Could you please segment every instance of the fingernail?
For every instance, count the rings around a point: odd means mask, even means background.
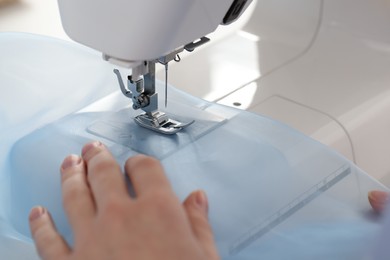
[[[206,216],[208,212],[208,200],[206,195],[205,192],[200,190],[196,194],[196,202],[199,207],[201,207],[205,214]]]
[[[83,156],[89,152],[91,150],[97,147],[102,146],[102,143],[98,141],[94,141],[94,142],[89,143],[84,146],[82,150],[82,156]]]
[[[389,196],[387,192],[379,191],[372,191],[368,193],[368,199],[374,211],[381,213],[383,212],[389,200]]]
[[[29,219],[30,221],[34,221],[38,219],[40,217],[45,213],[45,209],[43,207],[37,206],[38,207],[34,207],[31,211],[29,215]]]
[[[65,170],[66,169],[76,166],[81,163],[81,157],[77,155],[69,155],[69,156],[65,158],[63,162],[61,167]]]
[[[370,191],[368,195],[369,199],[374,202],[380,204],[386,204],[389,198],[389,194],[388,196],[387,192],[379,191]]]

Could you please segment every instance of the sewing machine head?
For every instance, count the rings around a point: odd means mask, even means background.
[[[114,71],[118,78],[119,84],[124,95],[132,99],[134,109],[141,109],[146,112],[136,117],[135,121],[142,126],[166,134],[174,134],[193,122],[184,123],[168,118],[166,114],[158,110],[158,96],[155,90],[155,63],[162,63],[167,70],[169,61],[180,61],[179,53],[185,50],[191,51],[210,40],[205,35],[214,31],[221,24],[229,24],[235,21],[246,9],[253,0],[167,0],[163,1],[147,0],[112,0],[108,1],[98,0],[58,0],[63,27],[69,36],[74,40],[102,52],[105,60],[123,67],[133,68],[131,74],[127,79],[127,87],[126,87],[118,70]]]

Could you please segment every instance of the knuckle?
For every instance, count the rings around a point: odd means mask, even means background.
[[[62,197],[62,204],[64,208],[66,213],[73,212],[79,208],[81,203],[85,202],[85,199],[82,193],[78,189],[74,189],[74,190],[66,192],[63,192]]]
[[[110,170],[110,169],[118,167],[118,165],[116,161],[114,159],[102,158],[98,157],[100,158],[96,158],[96,160],[94,160],[94,166],[95,170]]]
[[[65,179],[62,184],[63,195],[63,199],[65,203],[71,202],[78,198],[83,192],[78,182],[79,182],[77,176],[72,176],[70,177]]]
[[[63,203],[64,207],[68,208],[68,207],[73,204],[71,203],[74,202],[77,198],[78,196],[79,198],[78,194],[75,193],[77,192],[64,192],[63,195]]]
[[[62,170],[61,178],[61,182],[64,183],[70,179],[75,175],[75,173],[74,169],[69,169],[67,170]]]
[[[107,201],[106,205],[107,209],[110,209],[116,211],[120,210],[124,207],[123,202],[121,197],[115,194],[111,194],[107,196],[106,201]]]
[[[198,215],[193,216],[193,219],[194,223],[206,233],[211,236],[212,236],[212,230],[208,220],[201,214],[196,214]]]
[[[118,196],[113,195],[106,199],[107,200],[103,208],[102,209],[102,213],[110,222],[115,221],[113,222],[117,222],[119,221],[126,216],[127,205],[126,204],[123,200],[123,199],[118,197]]]
[[[138,155],[136,156],[131,158],[127,160],[126,165],[127,166],[133,168],[140,168],[159,167],[161,166],[160,162],[156,159],[155,158],[143,155]]]
[[[35,241],[38,246],[38,248],[45,249],[44,247],[49,246],[57,239],[57,235],[56,235],[55,231],[51,230],[50,226],[46,225],[42,225],[36,229],[33,233],[33,236]]]
[[[93,177],[91,176],[96,177],[98,178],[103,177],[108,173],[112,172],[114,170],[120,170],[119,166],[115,160],[113,159],[95,158],[97,159],[91,166],[88,172],[88,176]]]
[[[55,241],[60,238],[54,234],[50,232],[46,232],[49,230],[43,230],[38,236],[35,240],[36,240],[37,247],[37,251],[38,255],[44,258],[50,254],[50,252],[56,251],[57,250]]]
[[[161,187],[160,188],[156,188],[154,191],[153,197],[157,204],[161,204],[163,205],[171,203],[173,203],[173,200],[176,199],[172,196],[173,194],[169,192],[167,192],[167,190]]]
[[[46,225],[42,225],[38,227],[37,227],[36,231],[35,229],[33,236],[34,235],[35,240],[36,240],[43,244],[47,244],[49,242],[53,239],[53,235],[48,226]]]
[[[169,194],[165,191],[161,190],[162,191],[156,190],[154,194],[149,197],[149,198],[151,202],[147,204],[150,205],[150,210],[155,211],[160,215],[162,216],[166,215],[170,215],[177,210],[177,206],[181,204],[173,198],[171,194]]]

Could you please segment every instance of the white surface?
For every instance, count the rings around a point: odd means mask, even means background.
[[[339,142],[334,142],[335,138],[328,138],[334,135],[332,131],[324,135],[323,126],[327,126],[333,121],[348,136],[352,157],[358,165],[378,179],[386,178],[390,170],[390,164],[388,159],[390,154],[390,122],[388,118],[390,99],[389,93],[390,87],[390,35],[387,29],[390,19],[390,5],[383,1],[324,1],[323,19],[319,32],[312,46],[305,55],[270,75],[257,81],[259,89],[249,110],[259,113],[263,113],[263,103],[267,98],[277,95],[308,109],[319,113],[328,118],[328,122],[321,122],[321,116],[316,120],[310,120],[312,127],[306,127],[298,122],[305,114],[293,114],[289,111],[281,112],[276,106],[266,114],[278,118],[278,113],[283,113],[284,117],[288,117],[291,125],[329,145],[340,148]],[[347,156],[351,153],[344,150],[340,150]],[[353,11],[348,9],[347,6],[354,6]],[[314,131],[312,125],[318,125]]]
[[[11,0],[4,5],[0,5],[0,31],[4,31],[27,32],[51,36],[63,39],[69,39],[62,28],[57,3],[57,1],[53,0]]]
[[[281,120],[308,135],[336,149],[347,157],[353,160],[363,169],[386,184],[390,185],[390,121],[388,117],[390,110],[390,40],[388,25],[390,21],[390,1],[380,0],[345,0],[335,1],[313,0],[260,0],[251,19],[243,29],[246,33],[239,32],[222,39],[218,36],[209,44],[200,50],[185,56],[180,64],[170,65],[169,83],[199,97],[229,105],[235,102],[241,102],[243,108]],[[13,4],[0,7],[0,31],[26,31],[66,38],[60,24],[56,2],[51,0],[21,0]]]
[[[117,0],[104,1],[86,0],[58,0],[63,25],[66,32],[73,40],[100,51],[105,54],[118,60],[133,61],[140,61],[156,59],[170,52],[214,31],[222,21],[232,4],[232,0],[189,0],[185,1],[179,0],[167,0],[163,1],[147,0],[129,0],[125,1]]]

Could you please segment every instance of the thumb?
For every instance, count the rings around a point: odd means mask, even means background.
[[[376,191],[370,191],[368,194],[368,198],[369,202],[374,210],[379,213],[383,212],[385,208],[388,203],[389,199],[389,194],[386,192],[382,191],[378,191],[374,190]]]
[[[207,255],[207,259],[219,259],[215,244],[213,235],[211,227],[208,221],[208,200],[206,195],[204,191],[195,191],[190,194],[184,202],[183,205],[185,209],[191,225],[194,234],[198,241],[201,245]]]

